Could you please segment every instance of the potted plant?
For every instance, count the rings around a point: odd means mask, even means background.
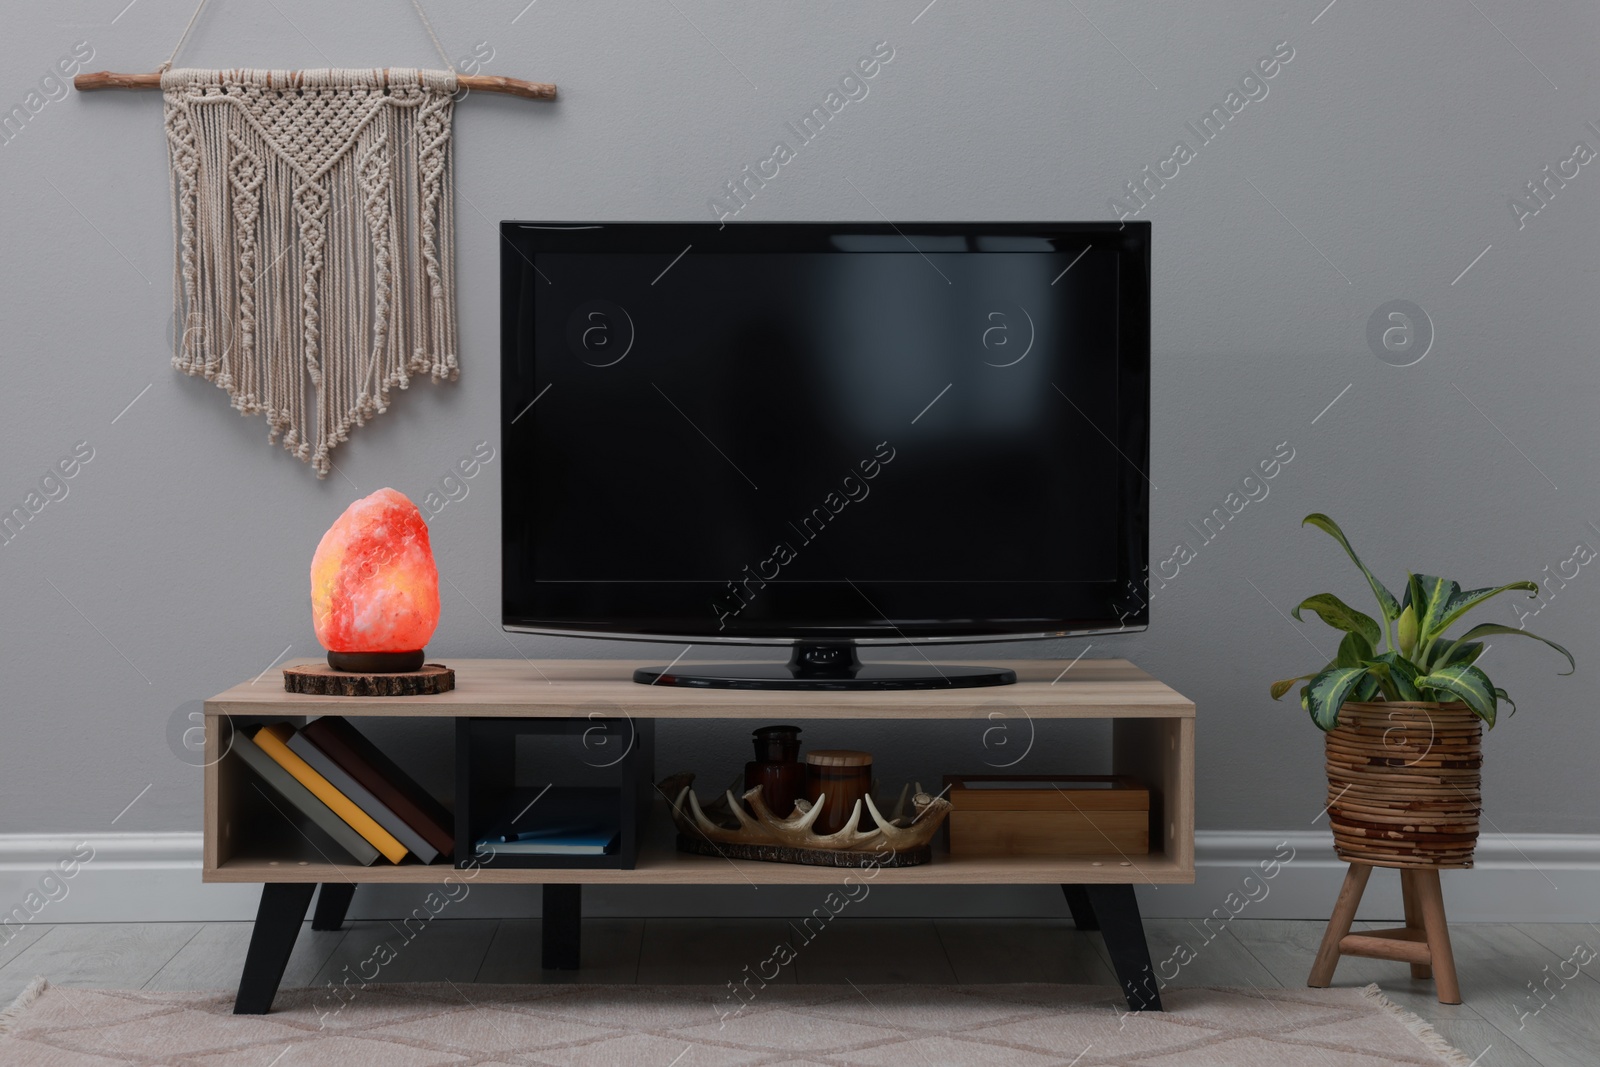
[[[1382,623],[1327,592],[1308,597],[1292,611],[1297,620],[1308,609],[1344,635],[1334,659],[1319,671],[1273,683],[1270,694],[1276,700],[1302,681],[1301,705],[1326,736],[1329,817],[1338,854],[1349,862],[1406,867],[1468,867],[1478,832],[1482,726],[1494,727],[1500,703],[1516,706],[1476,663],[1486,648],[1482,638],[1499,635],[1531,636],[1561,653],[1575,670],[1572,654],[1558,644],[1512,626],[1482,622],[1453,637],[1446,632],[1472,610],[1501,593],[1521,590],[1537,597],[1539,585],[1530,581],[1464,591],[1454,580],[1411,573],[1399,599],[1362,564],[1339,525],[1317,512],[1302,521],[1332,535],[1363,575],[1378,603]]]

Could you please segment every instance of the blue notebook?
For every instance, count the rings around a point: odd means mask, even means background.
[[[550,828],[520,833],[507,839],[505,835],[487,837],[479,843],[482,850],[513,855],[604,855],[614,850],[620,838],[620,832],[614,827],[589,826],[568,828]]]
[[[620,838],[617,790],[587,787],[552,787],[538,790],[518,789],[508,800],[502,817],[476,843],[479,850],[509,855],[600,856],[616,851]]]

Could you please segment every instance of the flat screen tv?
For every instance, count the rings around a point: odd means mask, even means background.
[[[521,632],[793,647],[789,661],[643,670],[635,677],[649,683],[755,688],[931,687],[1004,684],[1010,671],[947,666],[919,653],[908,663],[861,665],[856,646],[1008,640],[1143,629],[1147,556],[1150,369],[1150,228],[1148,223],[503,223],[502,241],[503,626]]]

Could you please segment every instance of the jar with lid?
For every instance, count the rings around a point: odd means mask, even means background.
[[[800,728],[780,725],[760,728],[753,731],[752,736],[756,758],[745,765],[744,784],[746,792],[758,785],[762,787],[762,798],[768,809],[780,818],[792,816],[795,802],[805,796],[806,766],[798,761]]]
[[[872,756],[868,752],[849,750],[814,750],[806,755],[806,797],[814,805],[822,798],[823,810],[812,827],[814,832],[824,835],[834,833],[844,828],[856,803],[862,801],[862,812],[858,828],[865,830],[874,828],[876,824],[865,807],[864,799],[870,791],[872,783]]]

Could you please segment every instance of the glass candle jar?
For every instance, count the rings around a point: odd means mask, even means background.
[[[865,830],[874,828],[876,824],[865,807],[864,799],[870,791],[872,780],[872,756],[866,752],[850,750],[814,750],[806,755],[806,797],[815,806],[821,797],[823,809],[813,826],[814,833],[831,834],[844,828],[856,803],[862,801],[862,811],[858,828]]]
[[[769,810],[780,818],[788,818],[793,812],[795,802],[805,796],[806,766],[798,761],[800,729],[792,726],[770,726],[754,730],[752,736],[756,758],[745,765],[744,783],[746,792],[758,785],[762,787],[762,799]]]

